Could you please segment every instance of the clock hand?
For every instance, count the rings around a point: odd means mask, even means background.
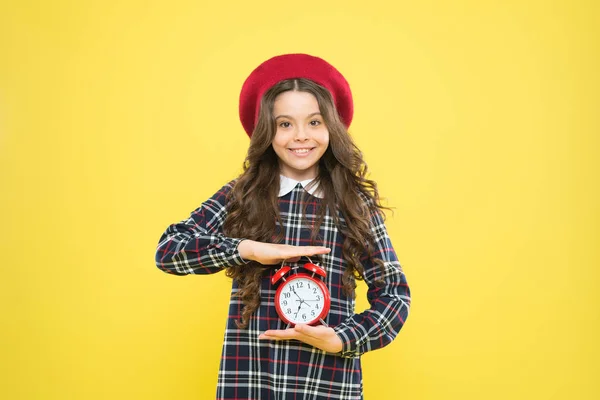
[[[296,292],[293,286],[291,286],[291,288],[293,292],[300,300],[301,302],[302,300],[302,299]]]
[[[296,319],[299,312],[302,306],[302,301],[299,305],[298,309],[295,314],[294,317]]]
[[[295,300],[300,302],[297,310],[295,314],[294,318],[297,318],[297,316],[302,307],[303,304],[307,304],[308,305],[305,300],[300,297],[294,290],[294,292],[299,299],[300,300]]]

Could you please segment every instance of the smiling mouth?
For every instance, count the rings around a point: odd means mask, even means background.
[[[303,148],[299,149],[287,149],[290,151],[295,154],[300,154],[298,155],[305,154],[306,154],[313,150],[315,148]]]

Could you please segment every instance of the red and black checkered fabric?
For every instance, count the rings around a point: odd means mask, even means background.
[[[266,270],[260,291],[261,305],[252,318],[247,329],[238,329],[233,321],[240,320],[242,304],[236,296],[239,287],[233,282],[217,386],[216,399],[363,399],[363,392],[360,356],[366,352],[384,347],[394,339],[402,327],[408,315],[410,303],[410,291],[380,214],[373,214],[371,220],[371,229],[376,245],[373,256],[385,262],[385,273],[371,263],[366,255],[362,258],[368,290],[369,309],[361,313],[354,314],[355,301],[342,292],[342,275],[347,263],[342,259],[342,245],[344,238],[334,223],[328,209],[316,242],[311,240],[310,224],[315,222],[320,199],[308,194],[299,183],[293,190],[279,199],[282,226],[278,226],[286,236],[282,243],[293,245],[322,245],[332,249],[331,253],[317,257],[317,261],[327,272],[326,283],[331,293],[331,308],[325,322],[333,328],[343,342],[343,351],[338,354],[328,353],[298,341],[271,341],[258,339],[259,334],[269,329],[285,329],[286,325],[279,319],[274,306],[275,288],[269,279],[277,268]],[[221,231],[226,215],[226,198],[234,183],[230,182],[192,213],[188,219],[170,226],[161,237],[156,254],[156,264],[163,271],[178,275],[217,273],[230,266],[245,264],[236,248],[242,239],[225,237]],[[382,278],[385,284],[378,286],[373,282]],[[306,216],[302,219],[302,211],[306,206]]]

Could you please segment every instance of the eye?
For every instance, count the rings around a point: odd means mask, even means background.
[[[321,121],[317,120],[312,120],[311,122],[310,120],[310,125],[313,126],[317,126],[321,124]]]
[[[292,125],[289,122],[285,121],[280,123],[279,122],[279,126],[283,128],[287,128]]]

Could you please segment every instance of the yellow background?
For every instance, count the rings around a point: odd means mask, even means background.
[[[233,3],[213,1],[3,1],[0,6],[0,101],[1,317],[0,397],[8,399],[211,399],[214,395],[230,282],[224,275],[172,277],[154,267],[154,247],[167,225],[180,220],[240,171],[248,143],[237,116],[237,98],[244,78],[262,61],[279,53],[306,52],[323,57],[339,68],[353,86],[356,114],[351,130],[395,214],[388,219],[388,228],[413,290],[413,307],[407,324],[393,345],[363,356],[366,399],[594,399],[599,397],[599,236],[598,189],[599,111],[598,8],[594,1],[266,1]]]

